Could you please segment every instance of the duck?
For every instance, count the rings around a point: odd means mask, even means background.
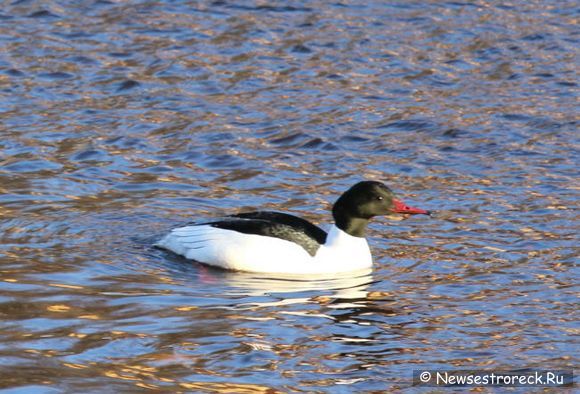
[[[402,202],[388,186],[381,182],[368,180],[356,183],[342,194],[332,206],[333,223],[328,232],[306,220],[290,214],[273,211],[246,212],[186,225],[172,230],[155,244],[156,247],[170,251],[187,259],[227,270],[259,273],[301,275],[324,274],[335,274],[372,268],[373,260],[369,245],[365,237],[368,225],[373,217],[394,214],[414,215],[418,214],[431,215],[430,211],[409,206]]]

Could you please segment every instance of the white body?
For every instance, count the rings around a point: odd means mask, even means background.
[[[344,272],[370,268],[372,264],[372,259],[369,247],[365,238],[355,237],[350,235],[333,225],[328,234],[326,243],[320,246],[316,254],[312,256],[298,244],[278,238],[237,232],[232,230],[219,229],[208,225],[195,225],[174,229],[155,245],[168,250],[177,254],[202,263],[226,269],[253,272],[296,274],[323,274]]]

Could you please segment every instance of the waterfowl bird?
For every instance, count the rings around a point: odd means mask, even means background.
[[[385,184],[375,181],[363,181],[354,185],[340,196],[333,206],[332,211],[334,222],[328,233],[304,219],[285,213],[266,211],[242,213],[174,229],[155,245],[200,263],[232,270],[268,273],[291,274],[330,274],[370,268],[372,264],[372,257],[365,235],[367,226],[372,217],[396,213],[405,214],[430,214],[429,211],[408,206],[395,197],[394,193]]]

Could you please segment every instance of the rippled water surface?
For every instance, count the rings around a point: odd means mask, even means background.
[[[562,0],[501,1],[196,1],[60,1],[4,1],[0,12],[0,386],[14,393],[167,391],[172,392],[368,392],[409,388],[414,369],[480,369],[573,368],[577,363],[578,157],[578,2]],[[374,270],[336,278],[310,280],[218,271],[191,263],[150,246],[169,229],[194,219],[263,207],[290,212],[322,224],[330,223],[329,207],[341,192],[360,179],[384,180],[410,204],[436,211],[434,217],[380,218],[371,225],[369,241],[375,258]]]

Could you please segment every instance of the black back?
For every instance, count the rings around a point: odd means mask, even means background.
[[[326,242],[327,233],[315,225],[304,219],[288,214],[269,211],[261,211],[244,213],[228,216],[220,220],[203,223],[218,228],[236,231],[242,233],[260,235],[278,238],[296,243],[305,249],[310,255],[314,256],[319,247]]]

